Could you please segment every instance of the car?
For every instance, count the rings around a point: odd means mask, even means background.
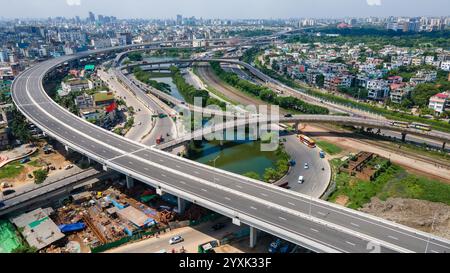
[[[303,176],[299,176],[298,181],[299,184],[303,184],[304,182],[304,177]]]
[[[212,230],[215,231],[219,230],[225,227],[227,225],[223,223],[218,223],[212,226]]]
[[[309,169],[309,167],[308,163],[305,163],[304,165],[304,169]]]
[[[287,114],[285,115],[284,116],[284,117],[289,118],[293,117],[293,115],[291,114]]]
[[[5,206],[4,202],[1,202],[0,200],[0,208],[4,207]]]
[[[176,237],[172,237],[169,241],[170,246],[171,245],[179,243],[184,241],[184,239],[180,236],[174,236]]]
[[[6,189],[8,190],[5,190],[2,192],[4,196],[10,195],[15,193],[17,191],[10,189]]]
[[[63,169],[68,170],[74,167],[72,166],[74,165],[70,164],[66,166],[64,166],[66,167]]]

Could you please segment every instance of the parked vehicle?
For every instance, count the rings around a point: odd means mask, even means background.
[[[284,116],[284,117],[289,118],[293,117],[293,115],[291,114],[287,114],[285,115]]]
[[[303,176],[299,176],[298,181],[299,184],[303,184],[304,182],[304,177]]]
[[[309,167],[308,163],[305,163],[304,165],[304,169],[309,169]]]
[[[163,136],[161,134],[156,140],[156,142],[158,145],[162,143],[164,140]]]
[[[2,192],[4,196],[10,195],[15,193],[16,191],[12,189],[9,189],[5,190]]]
[[[65,166],[64,170],[68,170],[74,167],[72,166],[74,165],[70,164],[66,166]]]
[[[0,208],[4,207],[5,206],[4,202],[0,202]]]
[[[180,236],[174,236],[176,237],[172,237],[169,241],[170,246],[171,245],[179,243],[185,240]]]

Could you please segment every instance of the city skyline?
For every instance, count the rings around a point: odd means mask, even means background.
[[[174,19],[179,14],[190,17],[237,19],[251,18],[266,19],[309,18],[369,17],[406,16],[447,16],[446,12],[450,9],[450,2],[445,0],[422,1],[418,0],[411,1],[405,0],[345,0],[341,1],[319,0],[315,1],[303,0],[284,0],[280,1],[266,0],[249,0],[244,2],[235,0],[224,2],[201,0],[184,1],[178,0],[168,0],[163,4],[153,1],[129,0],[125,6],[119,0],[97,0],[93,1],[79,0],[20,0],[8,4],[8,8],[0,10],[0,18],[6,19],[21,18],[43,18],[63,16],[68,17],[79,16],[83,18],[87,16],[89,11],[99,14],[114,16],[121,19],[138,18],[148,19],[152,18],[159,19]]]

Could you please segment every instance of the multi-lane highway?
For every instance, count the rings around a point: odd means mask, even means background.
[[[52,60],[38,64],[17,77],[12,86],[13,99],[19,110],[30,120],[50,136],[77,151],[102,164],[107,168],[113,169],[173,194],[280,237],[319,252],[369,252],[373,250],[383,252],[450,252],[450,241],[336,205],[223,171],[189,161],[126,139],[91,124],[73,115],[52,101],[46,94],[42,84],[45,74],[55,66],[75,57],[70,56]]]

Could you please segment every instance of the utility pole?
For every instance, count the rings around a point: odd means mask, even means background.
[[[209,162],[213,162],[214,166],[215,169],[216,167],[216,160],[220,158],[221,155],[220,154],[214,159],[209,161]],[[214,179],[213,183],[215,183],[216,179],[216,172],[214,172]]]

